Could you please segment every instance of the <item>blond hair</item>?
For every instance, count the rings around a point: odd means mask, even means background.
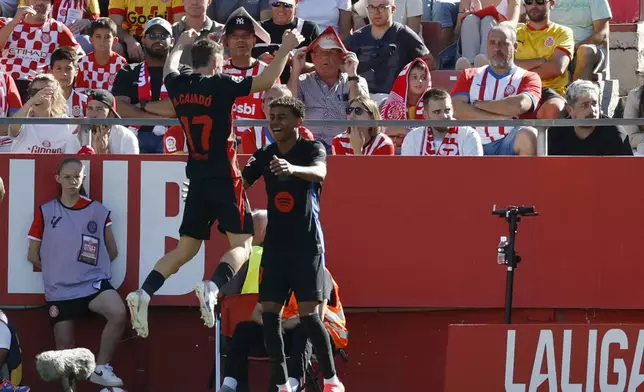
[[[45,82],[52,85],[53,89],[54,89],[53,98],[50,104],[50,117],[54,118],[58,118],[66,116],[67,111],[67,100],[65,97],[64,92],[60,83],[56,80],[52,74],[39,74],[32,80],[30,84],[30,89],[34,83],[39,82]]]
[[[358,103],[362,105],[373,120],[382,120],[381,114],[377,104],[373,100],[368,97],[363,95],[359,95],[359,96],[353,99],[349,103],[349,105],[356,103]],[[382,132],[382,128],[379,126],[370,126],[369,129],[369,133],[371,136],[375,136],[379,133]]]

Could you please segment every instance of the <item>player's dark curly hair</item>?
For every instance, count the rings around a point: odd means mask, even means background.
[[[270,104],[270,108],[276,107],[280,107],[289,108],[296,117],[304,119],[306,114],[306,107],[304,103],[299,99],[287,96],[279,98],[275,100]]]
[[[193,45],[191,49],[192,61],[192,65],[194,69],[208,66],[214,59],[218,55],[223,55],[224,51],[223,46],[215,41],[210,39],[204,38],[196,41]]]

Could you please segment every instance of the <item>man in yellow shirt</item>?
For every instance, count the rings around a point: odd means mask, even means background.
[[[148,21],[156,17],[162,18],[168,21],[172,24],[181,20],[184,15],[184,5],[182,0],[109,0],[109,17],[117,24],[117,35],[120,43],[125,46],[124,54],[128,61],[132,63],[140,62],[144,60],[144,49],[141,45],[145,27]]]
[[[523,0],[529,20],[524,24],[519,24],[517,31],[518,48],[515,57],[516,64],[520,67],[536,73],[541,77],[543,90],[541,102],[537,114],[537,118],[544,119],[554,119],[562,117],[566,102],[563,97],[570,80],[568,68],[574,52],[574,42],[572,30],[569,28],[550,21],[550,11],[555,4],[555,0]]]

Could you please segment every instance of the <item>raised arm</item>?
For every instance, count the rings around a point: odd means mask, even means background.
[[[32,7],[26,6],[22,6],[17,9],[14,19],[13,18],[0,29],[0,48],[4,48],[9,38],[15,29],[24,19],[28,15],[35,15],[36,11]]]
[[[293,29],[285,31],[282,39],[282,43],[275,56],[272,62],[265,68],[261,74],[253,78],[251,90],[251,94],[267,90],[273,86],[275,82],[281,75],[288,61],[289,53],[300,45],[300,44],[304,39],[298,31]]]

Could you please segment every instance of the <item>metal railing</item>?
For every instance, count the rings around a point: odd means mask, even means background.
[[[345,120],[333,119],[305,120],[303,125],[312,128],[326,126],[336,126],[340,127],[359,126],[401,127],[410,128],[429,126],[438,127],[458,126],[481,127],[535,127],[538,131],[538,155],[546,155],[547,149],[547,128],[558,127],[583,126],[635,126],[644,125],[644,117],[634,119],[587,119],[575,120],[567,119],[545,120],[529,119],[507,120],[443,120],[439,121],[433,120]],[[54,124],[103,125],[152,126],[158,125],[167,126],[180,125],[178,119],[145,119],[125,118],[121,119],[113,118],[100,119],[80,118],[0,118],[0,125],[13,124]],[[268,120],[234,120],[234,126],[268,126]]]

